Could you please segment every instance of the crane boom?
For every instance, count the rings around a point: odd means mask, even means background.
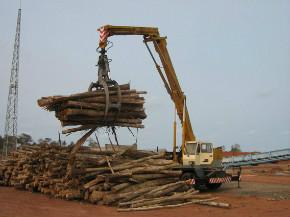
[[[177,156],[176,149],[176,120],[174,120],[174,138],[172,159],[180,164],[175,169],[180,169],[182,172],[180,179],[189,181],[198,189],[216,189],[229,180],[236,181],[240,180],[240,171],[236,177],[228,174],[219,167],[221,158],[221,149],[218,148],[214,151],[212,144],[207,142],[196,141],[191,124],[189,115],[186,104],[186,97],[180,85],[171,60],[167,47],[166,37],[161,37],[159,33],[158,28],[150,27],[115,26],[114,26],[106,25],[97,30],[100,31],[100,37],[99,46],[101,55],[106,54],[106,47],[108,43],[108,37],[116,35],[139,35],[143,36],[144,42],[155,64],[157,70],[162,80],[167,91],[175,105],[176,111],[181,122],[182,126],[182,145],[181,150]],[[149,42],[153,43],[155,50],[159,56],[162,66],[160,67],[153,55],[148,44]]]
[[[186,98],[182,90],[180,85],[171,60],[167,47],[166,37],[160,37],[159,33],[158,28],[152,27],[144,27],[122,26],[118,26],[106,25],[98,29],[100,32],[100,37],[99,48],[104,49],[107,45],[107,38],[111,36],[118,35],[141,35],[144,37],[144,41],[155,63],[156,67],[163,82],[167,91],[175,105],[178,116],[182,124],[183,130],[182,145],[183,147],[186,141],[197,141],[193,131],[189,115],[186,104]],[[162,64],[164,70],[164,74],[161,68],[155,60],[146,42],[152,42],[154,46],[155,50],[158,54]]]

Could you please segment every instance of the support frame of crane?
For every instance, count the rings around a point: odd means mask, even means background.
[[[179,117],[182,127],[182,143],[179,151],[177,151],[176,134],[176,118],[174,119],[173,128],[173,151],[167,153],[168,159],[172,159],[177,162],[179,162],[179,166],[174,169],[178,170],[182,170],[181,180],[186,180],[196,188],[199,189],[216,189],[221,186],[222,183],[226,183],[232,181],[240,181],[241,170],[239,169],[235,175],[227,173],[221,166],[222,156],[222,150],[219,148],[213,149],[212,144],[205,142],[197,141],[196,136],[194,135],[186,103],[186,97],[180,85],[167,48],[167,37],[160,36],[158,28],[154,27],[117,26],[105,25],[98,29],[100,34],[99,47],[101,54],[106,52],[106,48],[108,44],[108,38],[117,35],[138,35],[143,36],[143,40],[159,74],[167,92],[173,101],[177,116]],[[159,65],[152,52],[148,44],[149,42],[153,43],[155,50],[159,56],[162,66]]]

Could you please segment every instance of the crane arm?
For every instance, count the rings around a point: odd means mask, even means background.
[[[167,49],[166,37],[160,37],[159,33],[158,28],[152,27],[144,27],[122,26],[118,26],[106,25],[98,29],[100,32],[100,36],[99,47],[104,50],[107,45],[107,38],[111,36],[118,35],[143,35],[145,44],[149,51],[154,61],[155,65],[168,92],[175,105],[178,116],[182,124],[183,130],[183,139],[182,144],[183,146],[185,141],[195,141],[196,139],[195,135],[194,135],[187,108],[185,96],[181,88],[173,66],[169,53]],[[158,54],[162,64],[164,70],[164,74],[161,69],[161,68],[155,60],[146,42],[152,42],[156,51]]]

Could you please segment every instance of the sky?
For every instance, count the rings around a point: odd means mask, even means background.
[[[244,151],[266,151],[290,147],[290,0],[221,0],[217,1],[203,0],[158,0],[136,1],[131,0],[115,1],[104,1],[88,0],[84,1],[70,0],[48,1],[22,0],[21,46],[20,55],[18,133],[28,133],[35,139],[50,137],[56,140],[61,129],[59,121],[50,113],[37,106],[37,100],[43,96],[70,94],[85,91],[91,82],[98,78],[96,69],[98,38],[97,28],[106,24],[116,25],[149,26],[158,27],[160,34],[167,37],[168,48],[177,75],[182,88],[187,97],[187,104],[194,132],[198,139],[211,142],[216,146],[224,146],[228,148],[234,144],[239,144]],[[118,129],[118,136],[120,144],[133,144],[137,138],[139,148],[152,149],[158,147],[170,150],[172,146],[173,131],[174,107],[169,97],[140,36],[117,36],[110,38],[114,46],[107,52],[112,61],[110,65],[112,78],[120,83],[130,82],[132,88],[148,91],[145,107],[148,118],[144,121],[145,129],[134,131],[134,138],[127,129]],[[5,117],[14,39],[19,0],[0,0],[0,135],[4,133]],[[101,129],[97,132],[102,144],[109,143],[105,130]],[[83,133],[77,133],[68,137],[61,135],[67,141],[76,141]],[[181,143],[181,134],[178,130],[178,142]]]

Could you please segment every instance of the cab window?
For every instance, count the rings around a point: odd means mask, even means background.
[[[201,152],[204,153],[211,153],[212,151],[212,145],[208,143],[205,143],[201,144]]]
[[[185,146],[185,154],[191,155],[195,155],[196,153],[196,148],[197,144],[195,143],[187,143]]]

